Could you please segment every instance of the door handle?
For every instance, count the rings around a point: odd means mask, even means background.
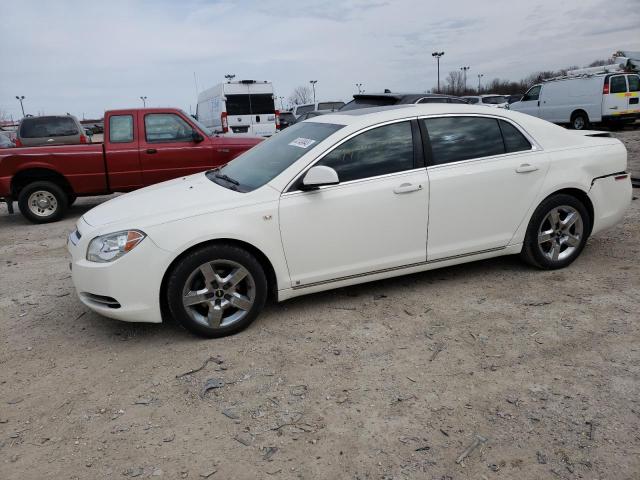
[[[393,189],[395,194],[401,194],[408,193],[421,190],[422,189],[422,185],[420,184],[416,185],[409,183],[404,183]]]
[[[148,154],[153,154],[157,153],[157,149],[149,148],[151,149],[147,149],[146,152]]]
[[[514,170],[518,173],[526,173],[536,171],[538,170],[538,167],[533,165],[528,164],[524,163],[526,164],[522,164]]]

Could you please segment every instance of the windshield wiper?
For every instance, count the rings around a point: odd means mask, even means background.
[[[215,177],[226,181],[234,185],[239,186],[240,184],[241,183],[225,174],[221,173],[220,172],[220,168],[217,168],[213,170],[214,174]]]

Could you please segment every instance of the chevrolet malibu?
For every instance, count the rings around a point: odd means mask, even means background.
[[[589,236],[619,223],[632,197],[625,146],[604,132],[570,131],[537,118],[507,110],[449,104],[429,104],[362,109],[321,116],[292,126],[251,149],[223,167],[148,187],[113,199],[84,214],[69,238],[73,278],[81,302],[102,315],[125,321],[158,322],[171,317],[196,334],[215,338],[234,333],[248,326],[258,315],[269,297],[279,301],[315,292],[503,255],[519,254],[527,263],[544,270],[566,267],[580,255]]]

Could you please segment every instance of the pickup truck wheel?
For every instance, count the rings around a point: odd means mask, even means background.
[[[68,200],[67,195],[59,185],[49,181],[36,181],[25,186],[20,192],[18,198],[18,205],[21,212],[27,219],[34,223],[47,223],[56,221],[62,218],[68,207]]]
[[[197,250],[182,258],[169,275],[166,291],[168,307],[172,317],[188,330],[198,335],[211,338],[226,336],[237,332],[247,327],[259,314],[265,303],[267,295],[267,279],[261,264],[248,252],[235,246],[222,244],[207,246]]]

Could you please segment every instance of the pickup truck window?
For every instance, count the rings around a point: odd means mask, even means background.
[[[192,142],[193,128],[177,114],[165,113],[153,113],[151,114],[146,114],[144,118],[145,126],[145,135],[147,143],[178,142]]]
[[[128,143],[133,141],[133,115],[112,115],[109,120],[109,141],[112,143]]]

